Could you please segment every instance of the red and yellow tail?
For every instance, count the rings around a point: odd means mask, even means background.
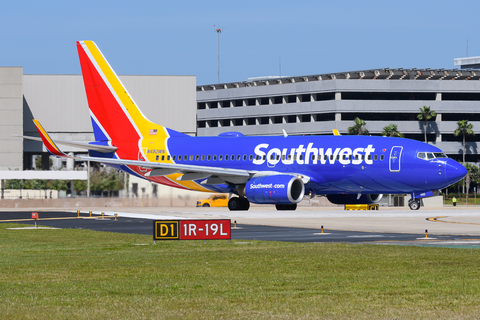
[[[93,41],[78,41],[77,46],[89,108],[96,141],[106,141],[117,147],[117,157],[124,159],[132,159],[147,158],[143,151],[142,143],[144,139],[155,139],[159,146],[166,148],[166,140],[172,135],[184,135],[152,122],[145,117],[137,106],[132,98],[99,49]]]

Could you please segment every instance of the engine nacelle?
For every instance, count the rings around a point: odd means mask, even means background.
[[[245,196],[250,202],[260,204],[287,204],[298,203],[303,199],[305,190],[303,181],[297,177],[288,175],[273,175],[269,176],[264,176],[250,179],[245,186]]]
[[[366,194],[362,195],[358,200],[358,194],[331,194],[326,196],[328,197],[327,198],[331,203],[336,204],[370,204],[379,202],[383,197],[383,194]]]

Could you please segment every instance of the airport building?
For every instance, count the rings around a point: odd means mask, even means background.
[[[338,129],[341,134],[346,134],[348,127],[354,126],[354,119],[358,117],[366,122],[366,127],[372,135],[381,135],[384,127],[391,124],[396,125],[404,137],[424,141],[424,122],[416,119],[421,107],[428,106],[438,114],[428,122],[427,139],[429,143],[437,146],[450,156],[458,160],[462,158],[462,137],[453,136],[457,125],[457,121],[466,119],[473,124],[475,131],[480,130],[480,70],[476,70],[480,57],[455,59],[455,64],[462,69],[381,69],[302,76],[252,78],[247,81],[197,86],[197,135],[202,136],[218,135],[223,132],[237,131],[247,135],[282,135],[284,130],[290,135],[323,135],[332,134],[332,129]],[[466,137],[466,161],[477,162],[480,152],[477,147],[480,135]]]

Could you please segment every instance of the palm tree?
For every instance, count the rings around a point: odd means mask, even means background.
[[[432,119],[431,118],[436,116],[436,112],[432,110],[431,110],[429,106],[423,106],[423,108],[420,108],[420,112],[417,116],[418,121],[419,120],[423,120],[424,122],[424,135],[425,143],[427,143],[427,128],[428,120]]]
[[[351,135],[369,135],[369,131],[368,130],[363,128],[366,124],[365,121],[357,117],[354,119],[355,125],[353,126],[348,128],[348,134]]]
[[[454,135],[457,136],[461,134],[463,135],[463,164],[465,164],[465,146],[466,148],[465,137],[467,135],[474,135],[473,126],[473,124],[469,123],[468,124],[468,120],[461,120],[457,122],[458,128],[454,131]]]
[[[405,135],[398,131],[397,126],[398,125],[392,124],[389,125],[384,127],[383,130],[382,135],[384,136],[395,137],[399,137],[403,138],[404,136]]]

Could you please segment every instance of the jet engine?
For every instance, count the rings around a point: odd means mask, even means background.
[[[246,183],[244,191],[246,197],[250,202],[260,204],[287,204],[298,203],[303,199],[305,190],[303,181],[299,177],[288,175],[272,175],[270,176],[263,176],[251,179]]]
[[[336,204],[370,204],[379,202],[383,197],[383,194],[364,194],[360,196],[360,198],[359,199],[357,194],[329,194],[331,195],[327,195],[327,198],[331,203]]]

